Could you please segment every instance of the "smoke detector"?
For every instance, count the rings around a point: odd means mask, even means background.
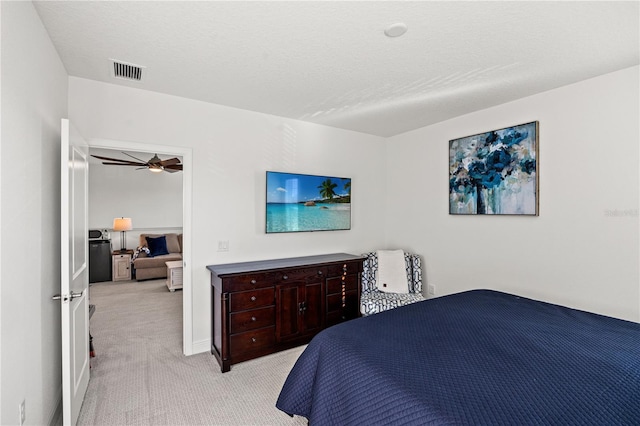
[[[388,26],[384,31],[385,35],[392,38],[401,36],[406,33],[408,29],[407,25],[404,23],[400,22]]]
[[[130,81],[141,81],[143,76],[143,71],[146,67],[112,59],[110,59],[111,65],[111,76],[118,79],[122,79]]]

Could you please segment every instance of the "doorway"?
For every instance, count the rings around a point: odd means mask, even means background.
[[[143,153],[148,154],[150,158],[155,154],[161,156],[177,156],[182,158],[183,169],[182,174],[182,254],[183,258],[182,295],[183,316],[182,323],[183,346],[182,351],[184,355],[193,355],[193,349],[192,298],[191,244],[192,176],[192,152],[191,148],[149,144],[113,140],[95,139],[88,142],[90,150],[97,149],[112,150],[115,157],[120,157],[117,153],[121,151]],[[112,235],[113,241],[119,241],[119,235]]]

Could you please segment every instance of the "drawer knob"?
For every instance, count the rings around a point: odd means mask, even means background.
[[[251,316],[251,321],[254,322],[257,320],[255,316],[253,316],[252,318]]]
[[[288,279],[288,275],[283,275],[283,280],[287,280]]]
[[[317,273],[319,275],[323,275],[323,273],[320,269]]]
[[[257,282],[255,279],[252,279],[251,282],[251,284],[255,285]]]
[[[254,344],[257,340],[255,337],[252,337],[251,340]]]
[[[256,296],[251,296],[250,300],[252,301],[256,301]]]

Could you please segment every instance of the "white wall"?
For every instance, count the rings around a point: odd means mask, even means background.
[[[134,230],[126,232],[127,248],[134,249],[138,246],[140,233],[159,233],[181,231],[183,222],[182,211],[182,172],[168,173],[153,173],[146,170],[137,170],[133,167],[102,165],[100,160],[92,158],[89,167],[89,208],[88,217],[89,229],[108,229],[111,233],[113,248],[117,249],[121,247],[120,233],[112,231],[113,219],[117,217],[131,217]],[[120,151],[99,149],[90,149],[90,154],[127,159]],[[142,153],[131,153],[136,157],[149,160],[154,154]],[[163,160],[170,156],[160,155]]]
[[[0,277],[1,349],[0,375],[1,389],[0,423],[4,425],[19,424],[19,403],[25,400],[26,424],[35,425],[49,424],[61,400],[61,353],[60,304],[50,299],[60,289],[60,119],[67,115],[67,74],[31,2],[0,2],[1,18],[2,87],[1,174]]]
[[[117,140],[193,148],[193,170],[192,245],[194,346],[206,347],[210,337],[210,302],[209,275],[205,266],[211,264],[338,252],[360,253],[383,244],[384,200],[379,189],[385,186],[384,139],[368,135],[156,93],[71,77],[69,81],[69,115],[72,122],[89,141],[97,139]],[[265,235],[265,170],[299,172],[311,174],[346,176],[352,178],[352,230],[346,231]],[[217,252],[218,241],[229,241],[229,252]]]
[[[519,294],[634,321],[640,321],[639,234],[639,67],[634,67],[460,117],[388,139],[387,188],[387,239],[390,246],[406,247],[424,255],[427,281],[437,286],[437,296],[474,288],[490,288]],[[512,217],[456,216],[448,214],[448,140],[536,120],[539,122],[540,217]]]

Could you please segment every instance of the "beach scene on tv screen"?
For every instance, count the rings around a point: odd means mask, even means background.
[[[350,229],[351,185],[351,178],[345,178],[272,172],[267,172],[266,217],[266,233],[338,230]]]

